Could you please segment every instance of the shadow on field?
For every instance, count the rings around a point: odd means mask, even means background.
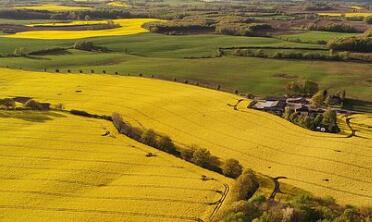
[[[31,122],[36,122],[34,123],[40,122],[38,123],[43,123],[53,119],[58,118],[66,117],[65,115],[53,112],[44,112],[38,111],[40,112],[34,111],[0,111],[0,119],[3,118],[8,118],[19,119]]]
[[[353,99],[347,98],[344,104],[344,108],[352,110],[361,112],[365,112],[372,113],[372,102],[363,100]]]

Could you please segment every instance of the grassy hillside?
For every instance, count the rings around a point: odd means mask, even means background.
[[[355,36],[361,33],[347,33],[333,32],[313,31],[309,31],[307,32],[296,34],[285,35],[277,36],[281,39],[283,39],[289,41],[294,41],[312,43],[326,42],[332,39],[339,38]]]
[[[14,111],[0,111],[0,163],[0,208],[2,221],[136,221],[195,221],[199,218],[205,220],[209,218],[225,191],[224,183],[230,184],[229,180],[153,149],[117,134],[111,123],[105,121],[73,116],[54,112]],[[203,174],[217,180],[202,180]],[[156,156],[146,157],[147,152],[153,152]],[[108,136],[102,136],[109,132]]]
[[[111,73],[152,75],[168,79],[178,78],[197,81],[215,86],[220,83],[224,87],[258,95],[282,95],[284,86],[288,81],[307,79],[318,81],[322,87],[327,87],[339,89],[346,89],[349,96],[366,100],[372,99],[370,79],[372,64],[291,60],[277,60],[257,58],[229,57],[214,58],[219,47],[277,47],[314,48],[325,47],[317,44],[294,43],[272,38],[244,37],[213,35],[167,36],[156,34],[147,33],[135,35],[89,39],[97,45],[106,47],[114,51],[107,53],[87,52],[72,50],[56,55],[48,55],[33,57],[0,58],[0,66],[35,70],[40,71],[46,68],[50,71],[70,69],[77,72],[81,69],[86,73],[94,69],[96,73],[100,73],[104,70]],[[48,48],[61,47],[71,47],[76,40],[44,40],[14,39],[2,38],[0,42],[0,54],[12,53],[16,48],[23,48],[25,52],[35,51]],[[281,78],[277,76],[284,73],[295,77],[295,79]],[[199,58],[201,57],[213,57],[211,58]]]
[[[344,126],[345,131],[341,134],[328,134],[309,131],[292,124],[278,117],[265,113],[245,108],[243,103],[237,112],[228,104],[234,104],[239,97],[233,95],[183,84],[162,81],[135,77],[126,77],[103,75],[37,73],[16,70],[2,69],[0,77],[1,88],[0,97],[11,96],[30,96],[40,100],[55,103],[62,103],[69,109],[74,108],[100,114],[122,113],[123,117],[134,125],[147,128],[152,128],[171,137],[180,145],[187,146],[196,145],[207,148],[215,155],[225,158],[236,158],[246,166],[266,175],[275,176],[287,176],[286,182],[321,196],[329,195],[333,196],[341,203],[349,203],[357,205],[370,205],[372,198],[371,178],[372,164],[372,155],[370,141],[372,137],[370,129],[370,115],[355,116],[352,120],[352,124],[358,124],[357,137],[348,138],[349,130]],[[368,119],[361,122],[360,118]]]

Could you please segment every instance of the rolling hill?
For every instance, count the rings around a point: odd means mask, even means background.
[[[370,205],[372,198],[372,175],[372,148],[370,143],[372,136],[370,121],[372,115],[357,115],[352,118],[352,127],[357,128],[356,136],[349,137],[349,129],[340,123],[344,130],[341,134],[329,134],[309,131],[292,124],[276,116],[246,108],[246,104],[242,104],[237,111],[232,108],[239,96],[189,85],[146,78],[96,74],[58,74],[23,71],[7,69],[0,69],[0,82],[1,86],[0,97],[17,96],[29,96],[41,101],[49,102],[54,104],[63,103],[67,109],[73,109],[84,110],[92,113],[109,115],[114,112],[120,112],[124,119],[136,126],[154,129],[159,132],[169,136],[178,144],[186,147],[195,145],[209,149],[212,153],[224,159],[229,158],[238,159],[244,166],[273,177],[280,176],[288,177],[284,182],[291,184],[320,196],[333,195],[339,203],[349,203],[357,205]]]
[[[0,111],[0,182],[0,216],[2,221],[137,221],[205,221],[215,213],[228,190],[230,180],[217,174],[194,166],[186,162],[127,138],[117,133],[111,123],[103,120],[89,119],[58,112],[16,111]],[[202,175],[206,176],[210,179],[202,179]],[[151,152],[153,156],[147,156]]]

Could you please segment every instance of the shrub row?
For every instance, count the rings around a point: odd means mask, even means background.
[[[73,109],[69,111],[70,114],[71,112],[71,114],[80,116],[92,118],[103,119],[107,120],[112,121],[112,117],[110,116],[103,115],[91,114],[85,111],[77,110]]]
[[[346,24],[335,24],[325,25],[325,26],[314,24],[312,24],[308,26],[308,30],[319,31],[335,32],[350,33],[356,33],[360,32],[358,29],[350,25]]]
[[[232,51],[232,54],[237,56],[254,57],[266,58],[283,59],[291,59],[312,60],[316,60],[337,61],[344,61],[350,59],[348,52],[332,53],[325,54],[327,53],[309,52],[299,52],[293,51],[291,52],[282,50],[271,54],[266,52],[262,49],[253,50],[249,49],[237,49]]]
[[[0,99],[0,109],[12,110],[19,109],[25,109],[34,110],[45,111],[50,110],[50,104],[48,103],[42,103],[37,101],[33,99],[28,99],[27,101],[23,101],[20,103],[23,103],[23,107],[16,107],[16,102],[17,102],[15,98],[3,98],[5,99]]]
[[[137,141],[152,147],[168,153],[187,161],[195,164],[203,168],[217,172],[229,177],[234,178],[238,177],[242,172],[243,168],[237,160],[231,159],[226,160],[224,163],[219,160],[219,158],[211,154],[207,149],[194,146],[190,148],[183,148],[176,145],[169,136],[164,136],[157,133],[153,129],[148,129],[144,130],[137,127],[134,127],[128,123],[124,121],[121,115],[117,113],[113,113],[111,118],[114,125],[118,132],[127,136]]]

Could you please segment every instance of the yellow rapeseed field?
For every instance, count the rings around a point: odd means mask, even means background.
[[[24,6],[22,6],[14,7],[17,9],[37,10],[42,10],[56,12],[75,11],[87,10],[91,10],[93,8],[88,7],[76,6],[70,6],[54,4],[44,4],[40,5]]]
[[[42,101],[56,103],[62,103],[69,109],[77,109],[99,114],[121,113],[126,120],[139,127],[152,128],[164,134],[171,136],[179,145],[190,146],[194,144],[209,149],[213,154],[223,158],[236,158],[245,166],[264,174],[272,176],[284,176],[288,178],[284,182],[297,186],[320,196],[332,195],[340,203],[346,203],[358,205],[372,205],[372,148],[371,115],[357,115],[352,117],[351,122],[352,126],[357,128],[356,136],[348,137],[350,131],[344,126],[345,132],[340,134],[332,134],[309,131],[284,120],[279,117],[266,113],[245,108],[248,102],[241,104],[238,111],[231,107],[239,97],[235,95],[184,84],[137,77],[127,77],[111,75],[87,74],[59,74],[0,69],[0,80],[1,86],[0,97],[13,96],[30,96]]]
[[[108,6],[115,7],[120,7],[125,8],[129,6],[123,2],[114,1],[112,2],[107,3]]]
[[[149,19],[117,19],[112,21],[122,27],[117,28],[100,30],[94,30],[72,31],[59,30],[57,31],[35,31],[21,32],[14,34],[3,36],[1,37],[17,38],[40,39],[78,39],[94,37],[111,36],[128,35],[140,33],[149,31],[141,27],[143,24],[148,22],[159,21],[158,19]],[[101,21],[89,21],[92,23],[103,22]],[[82,21],[75,22],[75,24]],[[74,22],[71,23],[74,24]]]
[[[318,13],[318,15],[323,16],[330,16],[339,17],[344,15],[346,17],[363,17],[372,16],[372,12],[353,12],[347,13],[331,12],[328,12],[324,13]]]
[[[65,22],[47,23],[41,23],[25,25],[30,27],[41,26],[71,26],[88,25],[106,24],[109,22],[104,20],[85,21],[79,20],[75,20],[77,21]]]
[[[80,117],[58,112],[12,111],[0,111],[0,213],[1,221],[17,222],[26,221],[44,222],[57,221],[101,222],[106,221],[114,222],[125,221],[196,221],[200,218],[206,221],[212,214],[226,189],[224,183],[231,183],[228,179],[203,169],[117,134],[111,123],[106,121]],[[216,180],[203,180],[201,175],[205,175]],[[150,152],[157,156],[145,157]]]

